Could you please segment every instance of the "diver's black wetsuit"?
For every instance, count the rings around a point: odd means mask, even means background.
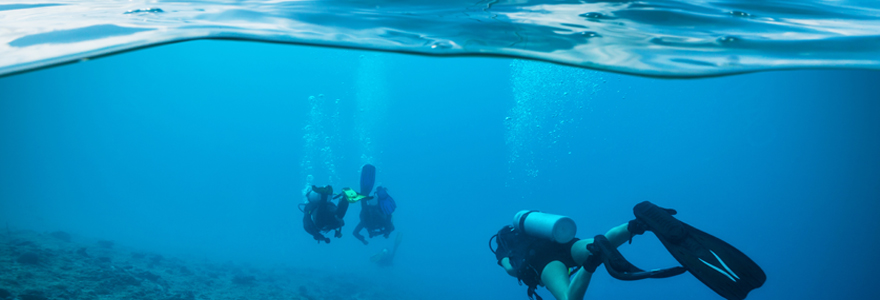
[[[395,228],[392,222],[391,216],[384,214],[380,207],[377,205],[373,205],[366,203],[369,201],[362,201],[362,207],[360,215],[360,221],[354,230],[353,235],[365,244],[368,243],[360,231],[366,228],[369,236],[371,238],[375,236],[382,235],[387,239],[392,231],[393,232]]]
[[[330,239],[324,236],[321,232],[327,232],[331,230],[336,230],[335,236],[340,238],[341,234],[340,230],[344,223],[343,218],[347,211],[350,202],[343,199],[338,201],[338,206],[330,201],[332,194],[332,187],[318,188],[313,185],[313,192],[317,192],[321,194],[320,200],[307,203],[303,209],[304,213],[303,224],[305,230],[314,237],[315,240],[330,243]],[[320,188],[324,193],[319,192]]]

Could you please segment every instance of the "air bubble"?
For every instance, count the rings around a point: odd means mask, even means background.
[[[453,48],[453,45],[451,43],[444,41],[438,41],[440,42],[435,42],[431,44],[430,48],[433,49],[449,49]]]
[[[161,9],[159,8],[144,8],[146,9],[141,9],[129,10],[124,13],[125,14],[147,13],[161,13],[165,12]]]
[[[753,16],[750,14],[745,12],[739,11],[730,11],[729,14],[736,17],[745,17],[747,18]]]
[[[717,39],[717,42],[721,44],[729,44],[737,42],[741,39],[738,38],[733,36],[725,36]]]
[[[602,14],[597,12],[587,12],[589,13],[585,13],[578,15],[581,17],[583,17],[589,19],[602,19],[606,17]]]

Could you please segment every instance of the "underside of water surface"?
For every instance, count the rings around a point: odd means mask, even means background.
[[[593,69],[647,76],[670,77],[702,77],[768,70],[807,68],[847,68],[880,69],[880,3],[873,1],[799,1],[779,0],[757,1],[683,1],[661,0],[637,1],[513,0],[503,1],[382,1],[335,0],[325,1],[241,1],[161,0],[145,1],[13,0],[0,5],[0,76],[8,75],[151,46],[198,39],[232,39],[366,49],[432,55],[477,55],[528,58]]]

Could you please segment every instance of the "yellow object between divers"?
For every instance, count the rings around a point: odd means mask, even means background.
[[[353,190],[349,188],[343,188],[343,193],[347,201],[351,203],[355,203],[367,197],[359,194]]]

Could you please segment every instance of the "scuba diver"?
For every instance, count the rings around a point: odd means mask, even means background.
[[[567,217],[532,211],[521,211],[515,216],[513,225],[504,226],[495,236],[497,249],[492,249],[490,237],[490,249],[495,253],[498,265],[528,287],[527,293],[530,299],[543,299],[534,292],[539,284],[545,286],[557,300],[578,300],[583,299],[592,275],[599,265],[603,264],[610,275],[616,279],[629,281],[651,278],[666,278],[689,272],[719,295],[729,300],[743,300],[750,291],[763,285],[767,277],[760,267],[747,256],[729,244],[711,235],[697,229],[673,217],[677,212],[672,209],[665,209],[646,201],[636,205],[633,209],[636,219],[612,228],[605,234],[582,240],[575,238],[576,228],[574,221]],[[647,231],[652,231],[681,266],[645,271],[629,263],[616,248]]]
[[[392,221],[392,214],[396,206],[393,199],[387,193],[387,189],[381,186],[379,186],[373,199],[362,202],[362,209],[360,213],[360,221],[354,230],[353,235],[365,245],[369,243],[359,232],[366,228],[370,239],[375,236],[382,235],[387,239],[391,233],[395,228]]]
[[[371,261],[378,264],[380,267],[384,267],[391,266],[394,258],[397,253],[397,250],[402,240],[402,235],[399,231],[396,236],[393,248],[390,251],[386,248],[371,257]]]
[[[382,235],[387,239],[395,228],[392,222],[392,214],[396,208],[396,204],[393,198],[388,195],[386,187],[378,186],[376,190],[375,196],[362,202],[361,211],[359,215],[360,221],[354,230],[353,235],[365,245],[369,243],[360,233],[363,229],[367,229],[368,236],[372,238],[375,236]],[[375,181],[375,167],[369,164],[362,166],[360,185],[361,189],[361,194],[368,195],[372,189]]]
[[[342,236],[341,229],[344,225],[344,217],[350,204],[366,198],[371,198],[356,193],[352,190],[348,188],[343,188],[343,192],[333,198],[333,190],[332,186],[318,187],[313,185],[306,193],[306,198],[309,202],[300,204],[299,208],[304,213],[303,224],[304,228],[318,243],[323,242],[330,243],[330,238],[325,237],[322,233],[326,233],[332,230],[335,231],[334,236],[339,239]],[[331,196],[334,200],[343,197],[345,201],[339,200],[337,205],[330,201]]]

